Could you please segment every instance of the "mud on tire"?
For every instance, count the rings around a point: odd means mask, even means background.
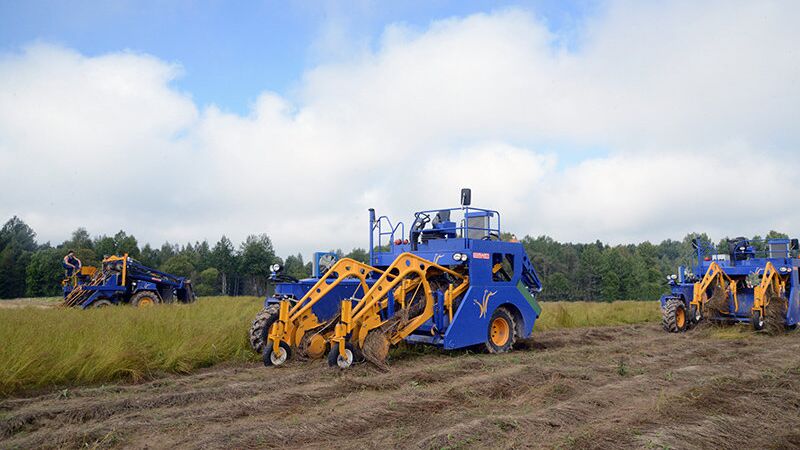
[[[662,324],[666,332],[676,333],[686,331],[689,320],[683,301],[679,299],[669,299],[662,309]]]
[[[261,354],[263,351],[271,325],[277,320],[279,312],[279,304],[273,304],[264,308],[257,314],[249,332],[249,340],[251,347],[256,353]]]

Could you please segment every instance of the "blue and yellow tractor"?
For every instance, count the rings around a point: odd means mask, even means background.
[[[755,330],[794,328],[800,320],[800,285],[798,281],[798,239],[771,239],[764,243],[752,241],[745,238],[727,240],[727,250],[721,253],[714,244],[697,240],[692,241],[698,262],[691,268],[679,267],[678,274],[669,276],[671,292],[661,297],[662,320],[665,330],[671,332],[683,332],[703,320],[721,323],[750,323]]]
[[[391,346],[402,341],[432,345],[448,349],[482,346],[490,352],[510,351],[516,340],[530,336],[541,309],[534,297],[543,287],[521,243],[514,240],[501,240],[500,212],[470,206],[469,189],[462,191],[461,207],[416,212],[407,235],[403,222],[394,223],[386,216],[376,216],[374,209],[369,211],[370,242],[369,264],[346,258],[334,261],[329,254],[317,254],[314,259],[315,277],[302,280],[281,279],[280,267],[273,267],[276,284],[274,297],[267,298],[250,331],[250,340],[254,351],[262,352],[265,365],[281,365],[293,355],[321,359],[327,352],[329,365],[343,368],[365,358],[382,365]]]
[[[63,305],[67,307],[93,308],[125,304],[141,307],[151,306],[156,304],[177,302],[186,303],[193,302],[195,297],[190,280],[153,269],[145,266],[126,254],[122,256],[112,256],[104,259],[100,270],[93,267],[85,267],[62,282],[64,300]]]

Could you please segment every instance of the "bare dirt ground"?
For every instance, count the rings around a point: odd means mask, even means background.
[[[41,393],[35,396],[0,400],[0,448],[64,447],[203,448],[351,448],[800,448],[800,332],[772,337],[745,333],[723,334],[702,328],[678,335],[664,333],[656,324],[622,327],[563,330],[540,333],[514,353],[499,355],[406,351],[394,359],[387,373],[365,364],[346,371],[329,369],[322,361],[293,362],[282,368],[270,369],[254,364],[212,368],[190,376],[172,376],[137,385],[114,385]]]
[[[26,298],[10,300],[0,300],[0,309],[5,308],[37,307],[38,308],[51,308],[58,307],[60,304],[62,299],[59,297],[53,297],[51,298]]]

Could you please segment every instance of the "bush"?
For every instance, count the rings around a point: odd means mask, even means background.
[[[214,268],[209,268],[202,271],[198,276],[197,282],[194,286],[195,292],[198,296],[206,296],[218,294],[220,293],[220,275],[218,270]]]

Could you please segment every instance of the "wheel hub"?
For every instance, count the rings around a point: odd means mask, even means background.
[[[490,338],[493,344],[497,346],[501,346],[505,345],[508,340],[510,333],[510,327],[507,321],[502,318],[498,317],[492,321],[490,334]]]
[[[345,349],[345,358],[341,355],[337,356],[337,366],[343,369],[348,368],[352,364],[353,360],[353,352],[349,349]]]
[[[314,359],[318,359],[324,357],[326,348],[326,344],[325,340],[320,334],[314,334],[310,336],[305,336],[303,340],[303,349],[307,357]]]
[[[677,308],[675,312],[676,320],[676,324],[679,328],[683,328],[685,325],[686,321],[686,317],[685,312],[683,308]]]
[[[277,354],[273,351],[270,352],[270,360],[273,365],[277,366],[281,365],[286,362],[288,355],[287,351],[280,347]]]

